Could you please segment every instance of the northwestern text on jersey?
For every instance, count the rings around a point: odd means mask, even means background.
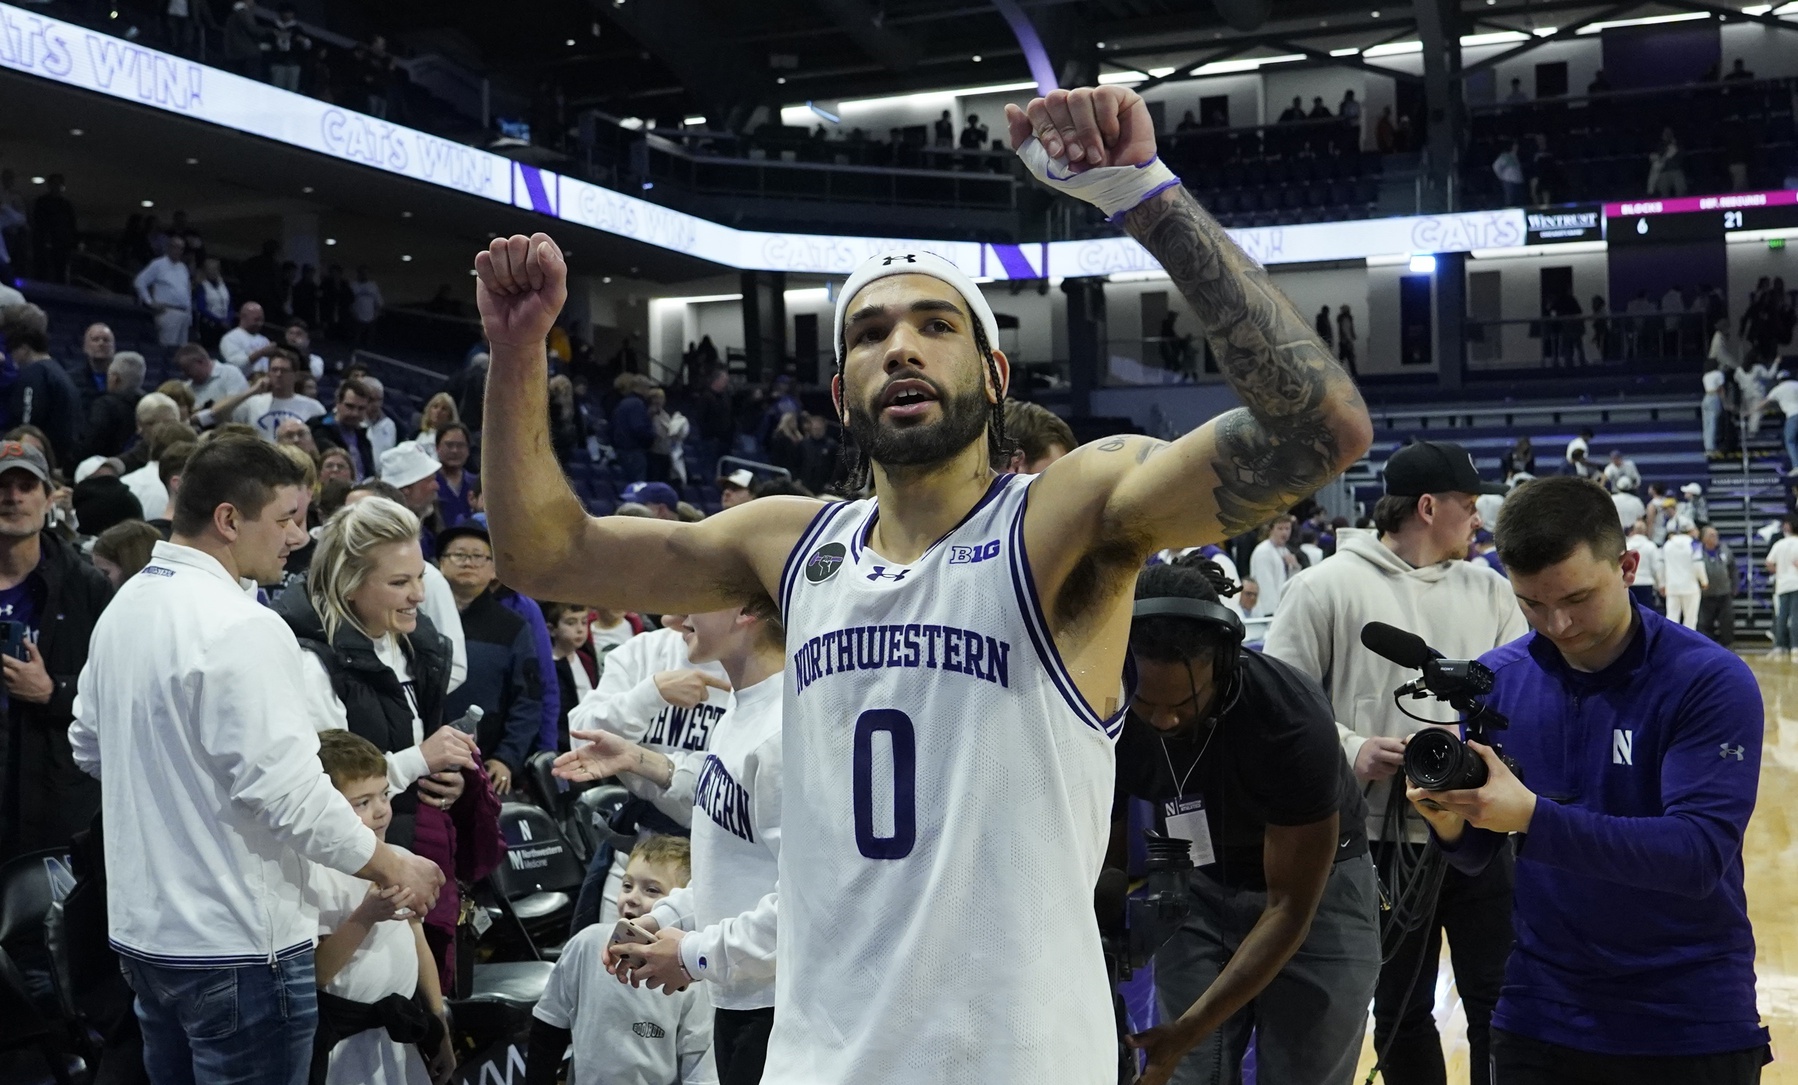
[[[841,672],[895,668],[927,668],[959,673],[1009,688],[1009,642],[971,630],[945,625],[911,623],[854,626],[825,633],[810,639],[792,653],[797,693],[802,693],[817,680]]]

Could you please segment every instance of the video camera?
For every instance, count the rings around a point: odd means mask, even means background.
[[[1475,660],[1447,660],[1414,634],[1378,621],[1364,625],[1360,638],[1365,648],[1400,666],[1422,670],[1422,676],[1394,690],[1394,702],[1405,696],[1417,699],[1428,697],[1447,703],[1464,714],[1465,740],[1435,725],[1416,732],[1406,746],[1404,761],[1406,777],[1414,787],[1430,791],[1476,789],[1489,778],[1485,761],[1466,742],[1475,740],[1494,749],[1506,765],[1521,775],[1518,765],[1505,755],[1494,734],[1509,727],[1507,718],[1477,699],[1491,691],[1495,676],[1491,670]]]

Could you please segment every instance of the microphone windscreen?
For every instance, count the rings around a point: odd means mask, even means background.
[[[1398,665],[1414,669],[1421,669],[1434,657],[1425,640],[1415,634],[1381,622],[1368,622],[1361,631],[1361,641],[1364,647]]]

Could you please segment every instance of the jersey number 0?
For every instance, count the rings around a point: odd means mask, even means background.
[[[905,713],[892,709],[876,709],[863,712],[856,721],[853,751],[853,797],[856,840],[860,853],[871,860],[900,860],[910,854],[916,842],[916,800],[915,795],[916,747],[913,723]],[[873,736],[881,731],[889,735],[893,770],[892,805],[892,835],[883,837],[876,835],[873,804]]]

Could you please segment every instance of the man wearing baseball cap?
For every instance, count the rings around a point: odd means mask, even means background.
[[[719,478],[718,483],[721,494],[721,504],[725,509],[746,503],[755,497],[751,489],[754,479],[753,473],[747,469],[741,468],[727,475]]]
[[[1392,691],[1418,675],[1361,648],[1360,631],[1374,620],[1416,633],[1447,658],[1473,659],[1529,631],[1505,578],[1483,564],[1467,561],[1471,540],[1483,526],[1476,504],[1480,495],[1505,493],[1504,485],[1483,480],[1466,449],[1448,442],[1416,441],[1393,452],[1384,472],[1385,494],[1373,508],[1374,530],[1342,529],[1336,555],[1295,575],[1287,584],[1263,648],[1319,681],[1331,698],[1345,755],[1367,790],[1371,847],[1387,894],[1394,893],[1396,864],[1415,865],[1428,833],[1393,782],[1401,772],[1404,739],[1421,726],[1395,708]],[[1511,867],[1497,862],[1475,878],[1448,870],[1430,918],[1404,940],[1383,968],[1375,1000],[1375,1044],[1390,1048],[1384,1067],[1390,1081],[1443,1080],[1443,1057],[1431,1009],[1441,937],[1446,930],[1467,1015],[1472,1085],[1487,1085],[1489,1024],[1512,939],[1510,920]],[[1407,710],[1426,719],[1454,722],[1458,713],[1439,702],[1407,701]]]
[[[398,489],[404,504],[420,520],[420,539],[422,551],[427,560],[435,557],[437,552],[436,536],[444,527],[437,508],[439,494],[437,480],[441,464],[419,443],[407,441],[394,446],[380,455],[379,480]]]
[[[3,761],[0,768],[16,786],[0,788],[0,862],[27,851],[66,845],[73,834],[87,826],[100,806],[99,782],[75,768],[68,740],[77,678],[86,663],[92,628],[112,595],[109,581],[56,534],[45,529],[51,498],[50,472],[44,455],[33,446],[17,441],[0,442],[0,668],[5,685]]]
[[[623,502],[641,504],[649,508],[656,518],[666,520],[679,520],[677,508],[680,502],[679,496],[672,486],[662,482],[637,482],[627,486],[620,496]]]

